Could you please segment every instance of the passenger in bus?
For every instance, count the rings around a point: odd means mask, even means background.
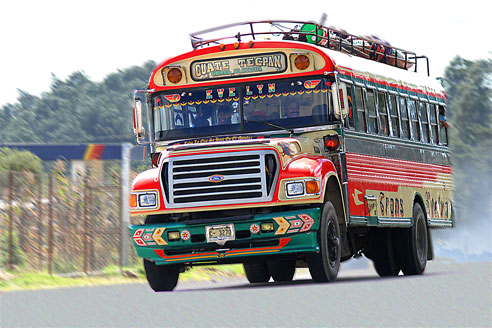
[[[449,128],[449,124],[445,115],[444,107],[440,106],[439,107],[439,119],[441,126],[443,126],[447,128]]]
[[[285,108],[285,116],[288,118],[292,118],[299,117],[300,113],[300,106],[298,101],[294,99],[289,99],[286,101]]]
[[[193,115],[191,115],[191,119],[194,126],[198,127],[205,126],[209,126],[210,124],[208,119],[209,119],[213,111],[213,107],[209,104],[204,104],[199,107],[198,108],[196,117],[193,117]]]
[[[221,105],[223,106],[220,106],[217,112],[217,122],[219,125],[230,124],[232,123],[231,120],[232,113],[231,108],[225,105]]]

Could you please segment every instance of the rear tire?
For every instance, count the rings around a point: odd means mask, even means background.
[[[250,283],[264,283],[269,281],[271,276],[269,270],[268,266],[266,262],[245,262],[247,263],[243,263],[243,265],[245,272],[247,278]]]
[[[375,228],[371,231],[370,242],[371,251],[376,272],[377,272],[380,277],[397,276],[401,270],[396,257],[394,244],[393,240],[394,234],[393,230],[388,228]]]
[[[421,205],[415,202],[413,209],[413,223],[412,227],[400,230],[397,241],[397,258],[402,270],[405,275],[418,275],[423,273],[426,267],[428,250],[428,237],[426,220]]]
[[[308,265],[312,278],[315,282],[330,282],[335,280],[338,274],[341,256],[340,233],[337,216],[334,206],[329,200],[323,206],[320,228],[318,235],[318,240],[320,247],[320,253],[308,253],[307,255]]]
[[[143,262],[147,280],[150,286],[153,290],[157,292],[164,291],[172,291],[176,286],[178,281],[180,270],[179,265],[156,265],[154,262],[144,259]]]
[[[281,260],[268,262],[268,268],[270,273],[272,277],[275,282],[285,282],[292,281],[295,273],[296,265],[296,259],[289,259],[287,260]]]

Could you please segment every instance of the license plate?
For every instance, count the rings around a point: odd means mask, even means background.
[[[235,233],[233,224],[225,224],[223,225],[206,226],[206,234],[207,242],[214,242],[219,244],[224,245],[226,241],[235,240]]]

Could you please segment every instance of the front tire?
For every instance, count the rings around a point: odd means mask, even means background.
[[[270,273],[272,277],[275,282],[285,282],[292,281],[295,273],[296,267],[296,259],[288,260],[280,260],[268,262],[268,268]]]
[[[157,292],[164,291],[172,291],[176,286],[178,281],[180,270],[179,265],[156,265],[154,262],[144,259],[143,262],[147,280],[150,286],[153,290]]]
[[[405,275],[418,275],[423,273],[425,269],[427,261],[428,246],[428,237],[426,220],[421,206],[417,203],[415,203],[413,209],[413,223],[412,227],[400,230],[398,238],[397,258],[402,270]]]
[[[329,200],[324,205],[321,220],[320,229],[318,233],[318,240],[320,247],[320,253],[310,253],[307,255],[308,265],[312,278],[316,282],[330,282],[335,280],[338,274],[340,263],[341,254],[340,235],[340,229],[338,223],[337,215],[334,206]]]
[[[246,262],[244,263],[243,264],[244,270],[247,278],[250,283],[264,283],[269,281],[271,276],[269,270],[268,266],[266,262]]]

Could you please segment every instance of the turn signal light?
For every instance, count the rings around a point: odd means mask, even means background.
[[[130,207],[137,207],[137,195],[135,194],[131,194],[130,197],[130,202],[129,200]]]
[[[310,64],[310,62],[309,58],[305,55],[298,55],[295,59],[294,63],[296,68],[300,70],[304,70],[308,68]]]
[[[340,142],[339,137],[338,135],[330,135],[324,137],[324,145],[326,150],[329,151],[334,151],[338,150],[340,146]]]
[[[313,180],[307,180],[306,182],[305,180],[306,189],[306,193],[309,194],[315,194],[319,193],[320,189],[319,181]]]
[[[182,77],[182,71],[177,68],[171,68],[168,72],[167,74],[167,78],[170,82],[175,83],[177,83],[181,81]]]

